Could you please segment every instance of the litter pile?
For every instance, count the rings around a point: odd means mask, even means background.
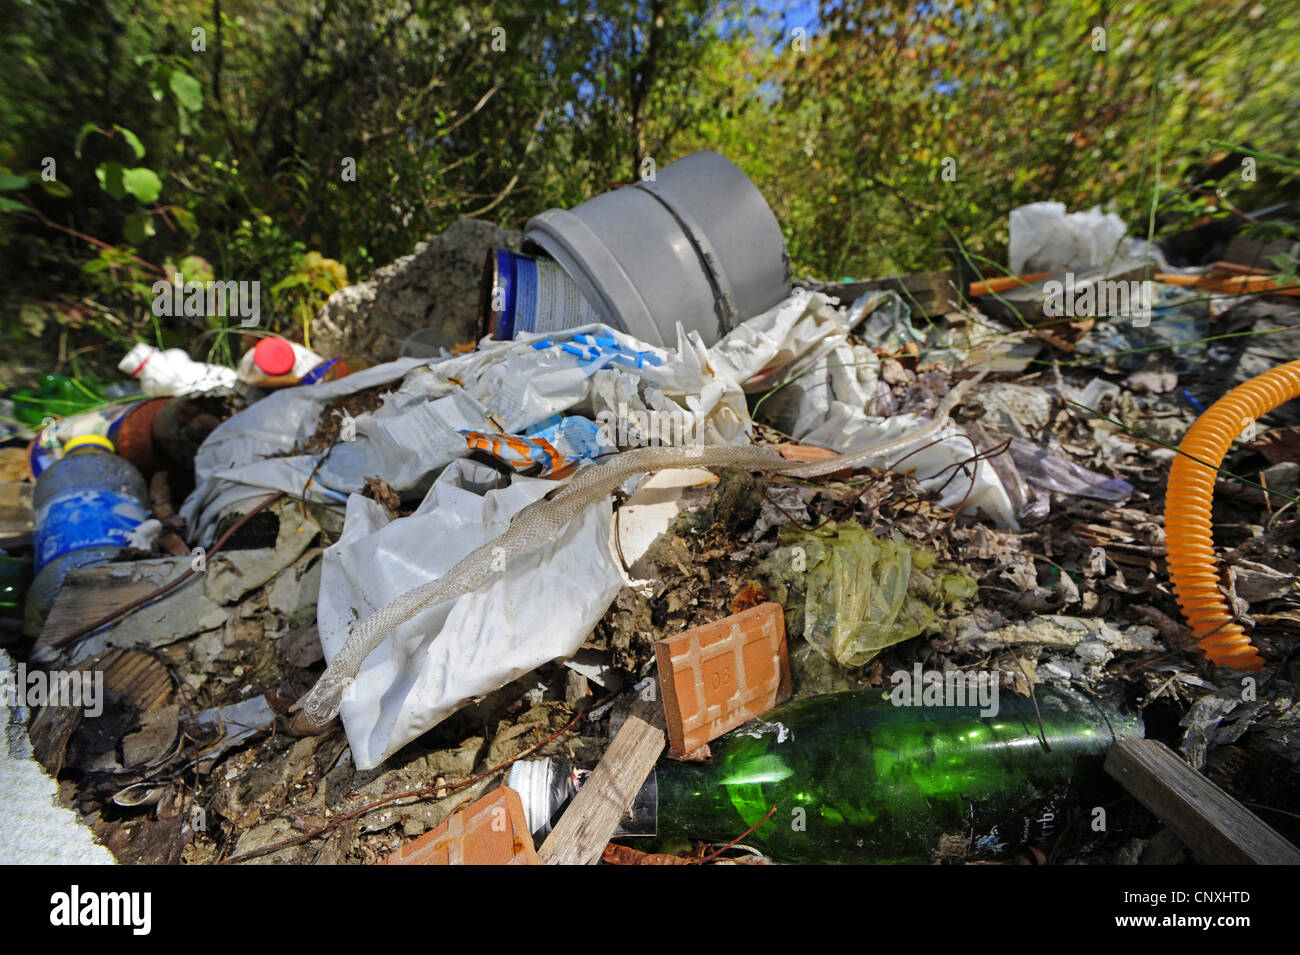
[[[1011,276],[950,271],[856,282],[793,282],[778,223],[752,183],[723,157],[701,152],[660,170],[657,178],[530,221],[522,237],[462,224],[445,237],[330,301],[327,328],[354,353],[328,357],[265,334],[233,370],[139,344],[121,362],[139,390],[55,378],[15,396],[0,528],[8,652],[10,758],[38,760],[50,776],[3,786],[49,785],[120,862],[468,863],[1059,862],[1296,861],[1293,791],[1300,765],[1297,669],[1300,443],[1300,301],[1262,272],[1229,263],[1173,266],[1159,246],[1125,238],[1121,220],[1045,202],[1011,214]],[[484,263],[476,310],[435,290],[440,318],[426,333],[398,323],[360,340],[368,306],[413,294],[402,268],[439,271],[458,256]]]

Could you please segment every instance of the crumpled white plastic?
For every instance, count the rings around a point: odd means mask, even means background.
[[[404,359],[357,372],[337,381],[279,390],[221,423],[203,442],[195,457],[196,485],[179,512],[186,521],[191,538],[204,545],[210,543],[217,517],[229,507],[249,498],[260,498],[280,489],[313,501],[342,504],[347,494],[329,490],[323,483],[309,480],[320,455],[289,455],[295,446],[315,433],[322,411],[329,402],[364,389],[393,381],[426,361],[418,359]]]
[[[1103,214],[1100,207],[1067,214],[1065,204],[1058,202],[1036,202],[1013,209],[1010,215],[1008,257],[1010,270],[1015,276],[1028,273],[1077,271],[1105,264],[1115,256],[1120,242],[1126,232],[1125,222],[1115,213]]]
[[[562,411],[619,416],[654,410],[673,415],[699,444],[746,444],[751,423],[744,391],[760,387],[763,369],[791,370],[817,350],[826,351],[849,332],[828,296],[799,289],[784,303],[738,327],[710,350],[697,333],[679,330],[676,350],[667,352],[603,325],[589,325],[556,334],[535,334],[512,341],[483,340],[472,354],[438,359],[404,359],[371,368],[336,381],[279,390],[221,424],[205,441],[195,459],[196,488],[180,510],[194,539],[210,544],[218,516],[239,502],[281,490],[321,503],[341,506],[349,494],[361,492],[366,477],[380,476],[399,493],[422,493],[439,469],[468,452],[459,430],[517,433]],[[325,454],[289,453],[313,434],[328,403],[363,389],[401,380],[379,410],[357,416],[354,431]],[[614,350],[589,349],[596,357],[583,360],[560,346],[583,335],[613,339],[624,352],[644,352],[658,360],[635,368]]]
[[[986,459],[972,464],[963,464],[980,452],[975,443],[960,426],[949,421],[934,444],[872,463],[877,467],[891,467],[896,473],[913,477],[923,492],[936,495],[935,502],[944,508],[959,509],[964,513],[981,515],[1003,529],[1020,529],[1014,506],[996,472]],[[886,419],[870,418],[858,410],[837,402],[819,427],[797,436],[801,442],[844,452],[874,442],[903,434],[925,423],[925,417],[911,414],[897,414]]]
[[[813,317],[825,340],[840,341],[828,353],[824,347],[804,350],[816,359],[808,371],[772,396],[772,400],[785,403],[783,424],[797,441],[845,453],[874,442],[901,435],[923,424],[925,419],[914,414],[896,414],[884,419],[865,413],[878,388],[879,360],[867,346],[852,346],[838,338],[830,316]],[[922,491],[937,494],[936,503],[971,514],[982,514],[1003,529],[1019,529],[1014,506],[994,468],[985,459],[964,467],[960,464],[979,453],[971,438],[956,424],[949,422],[936,443],[909,454],[897,472],[915,477]],[[896,463],[891,460],[881,460],[872,463],[880,468]],[[789,331],[794,339],[798,321]],[[816,312],[821,312],[820,303],[812,303]],[[805,337],[815,339],[805,326]]]
[[[282,490],[315,502],[342,506],[348,495],[362,491],[366,477],[379,476],[400,493],[422,493],[439,469],[469,452],[460,430],[515,433],[577,406],[592,413],[607,407],[601,395],[615,398],[620,390],[632,410],[648,407],[637,393],[644,378],[646,394],[664,410],[686,408],[700,420],[699,440],[705,443],[746,443],[749,420],[741,389],[729,379],[717,379],[708,365],[708,354],[697,334],[681,334],[675,356],[602,325],[589,325],[557,335],[539,334],[504,343],[485,338],[474,353],[439,359],[400,359],[332,382],[279,390],[217,426],[195,458],[196,488],[180,510],[194,540],[210,544],[218,516],[239,502]],[[354,428],[328,451],[314,454],[290,453],[314,433],[327,404],[357,391],[399,381],[377,410],[356,416]],[[583,334],[613,338],[624,351],[645,351],[659,362],[637,368],[620,363],[613,349],[592,359],[579,358],[557,344]],[[607,409],[618,415],[617,401]]]
[[[425,610],[398,628],[366,661],[344,700],[341,713],[357,769],[368,770],[469,702],[550,661],[575,654],[623,584],[623,575],[610,549],[612,502],[588,507],[546,547],[517,558],[486,588]],[[392,521],[380,504],[358,495],[349,496],[343,536],[324,553],[318,614],[320,636],[327,661],[342,648],[352,627],[399,594],[442,575],[469,552],[505,531],[515,513],[557,487],[554,481],[515,476],[508,487],[495,489],[501,476],[491,468],[461,459],[444,469],[415,513]]]
[[[834,304],[835,300],[821,293],[796,288],[790,297],[767,312],[741,324],[732,330],[709,350],[709,360],[717,377],[731,379],[741,384],[747,392],[762,391],[805,369],[846,339],[851,329],[849,321]]]

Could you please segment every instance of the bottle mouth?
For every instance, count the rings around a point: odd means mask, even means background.
[[[107,437],[92,434],[75,437],[66,442],[63,448],[65,455],[79,448],[88,447],[97,447],[105,449],[110,452],[116,452],[114,443]]]
[[[568,760],[556,757],[534,760],[519,760],[512,765],[506,784],[520,796],[529,829],[534,836],[546,835],[551,831],[559,811],[568,801],[576,791],[571,765]]]

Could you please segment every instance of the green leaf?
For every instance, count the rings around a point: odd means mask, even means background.
[[[270,291],[273,295],[290,288],[301,286],[309,283],[310,279],[306,274],[299,272],[291,274],[271,287]]]
[[[187,255],[180,262],[179,269],[187,279],[202,282],[214,280],[215,273],[210,262],[201,256],[195,255]]]
[[[27,207],[20,202],[6,197],[0,196],[0,210],[7,211],[27,211]]]
[[[158,176],[151,170],[145,167],[135,167],[124,171],[122,175],[122,185],[126,191],[131,193],[141,203],[151,203],[158,199],[162,189],[162,183]]]
[[[180,69],[173,69],[169,79],[170,88],[180,102],[183,108],[190,112],[198,112],[202,107],[202,88],[200,82],[191,75]]]
[[[99,127],[94,123],[86,123],[81,129],[76,137],[74,149],[75,155],[78,159],[82,157],[82,148],[85,137],[92,132],[99,131]]]
[[[128,241],[137,246],[141,245],[146,239],[156,234],[151,215],[145,211],[141,210],[128,215],[124,227],[124,234]]]
[[[176,220],[179,227],[192,238],[200,232],[197,220],[194,214],[189,210],[179,206],[171,206],[169,210]]]
[[[155,63],[148,80],[150,90],[155,101],[162,101],[166,94],[166,89],[171,70],[162,63]]]
[[[67,198],[72,194],[72,190],[65,184],[56,180],[46,181],[41,179],[41,185],[46,193],[57,198]]]
[[[96,176],[101,186],[112,198],[119,199],[125,197],[126,191],[123,181],[123,176],[125,168],[121,163],[113,162],[107,162],[99,165],[96,169]]]
[[[0,173],[0,191],[12,191],[21,189],[26,187],[29,181],[26,176],[10,173]]]
[[[133,150],[135,159],[142,159],[146,151],[141,141],[135,133],[124,127],[115,124],[114,129],[121,133]]]

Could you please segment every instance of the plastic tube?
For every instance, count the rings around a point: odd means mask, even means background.
[[[1300,359],[1268,371],[1238,386],[1213,404],[1188,430],[1172,465],[1167,490],[1165,521],[1167,564],[1179,604],[1202,650],[1213,663],[1238,670],[1259,670],[1264,662],[1234,617],[1218,586],[1219,579],[1211,528],[1211,506],[1217,468],[1238,435],[1256,419],[1300,395]]]

